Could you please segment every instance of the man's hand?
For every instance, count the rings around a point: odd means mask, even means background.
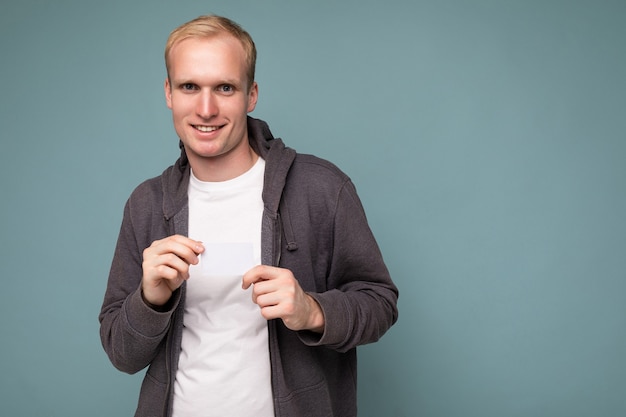
[[[174,291],[181,286],[184,281],[189,278],[189,265],[199,263],[198,255],[204,251],[202,243],[180,235],[174,235],[153,242],[150,246],[143,251],[143,261],[142,266],[143,270],[142,285],[143,296],[145,301],[154,306],[162,306],[167,303]]]
[[[266,320],[280,318],[288,328],[295,331],[302,330],[309,330],[319,333],[323,332],[325,324],[323,313],[318,303],[309,295],[304,292],[290,270],[263,265],[259,265],[246,272],[243,277],[242,288],[247,289],[254,283],[252,293],[253,300],[261,309],[261,313]]]

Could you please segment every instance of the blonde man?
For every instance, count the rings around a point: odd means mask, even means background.
[[[247,115],[255,109],[259,90],[254,78],[256,50],[250,35],[231,20],[217,16],[202,16],[174,30],[167,41],[165,96],[182,149],[180,158],[160,176],[139,184],[127,202],[100,316],[102,343],[114,366],[131,374],[148,367],[135,416],[341,416],[356,416],[356,346],[378,340],[397,319],[397,290],[390,277],[351,180],[330,162],[286,148],[281,140],[273,137],[267,124]]]

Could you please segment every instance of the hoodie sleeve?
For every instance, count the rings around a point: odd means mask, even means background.
[[[160,344],[166,336],[172,314],[180,299],[180,291],[176,291],[164,311],[157,311],[148,306],[144,301],[141,294],[142,262],[143,249],[151,243],[149,220],[140,219],[150,219],[150,215],[146,213],[146,206],[136,200],[141,200],[141,193],[136,191],[126,204],[122,224],[109,275],[108,283],[99,317],[101,342],[113,365],[120,370],[129,373],[136,373],[151,363],[158,351]]]
[[[325,346],[343,352],[360,345],[375,342],[397,321],[398,315],[397,304],[398,290],[392,281],[379,248],[368,224],[364,210],[352,182],[347,180],[339,192],[334,219],[334,236],[331,266],[327,278],[328,290],[320,293],[309,293],[320,305],[325,317],[325,330],[321,336],[308,332],[301,332],[300,337],[303,342],[312,346]]]

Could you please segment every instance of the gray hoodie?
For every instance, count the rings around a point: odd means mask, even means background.
[[[262,224],[262,263],[291,270],[303,289],[319,302],[325,317],[325,330],[321,335],[306,331],[296,332],[287,329],[280,319],[268,321],[273,396],[276,417],[356,417],[356,346],[377,341],[397,320],[397,289],[390,277],[354,187],[349,178],[331,163],[310,155],[298,154],[273,137],[266,122],[248,117],[248,133],[251,147],[266,160],[263,195],[264,209]],[[142,253],[153,241],[174,234],[188,235],[188,207],[187,192],[190,169],[183,149],[181,157],[160,176],[146,181],[136,188],[127,202],[99,319],[102,344],[114,366],[123,372],[134,373],[148,367],[141,389],[136,416],[171,416],[173,385],[181,346],[185,284],[176,291],[166,307],[157,311],[146,305],[141,296]]]

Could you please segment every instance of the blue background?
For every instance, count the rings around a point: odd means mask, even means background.
[[[360,348],[359,389],[360,417],[626,416],[626,1],[485,0],[347,1],[148,1],[15,0],[0,5],[0,191],[0,278],[0,408],[5,416],[132,416],[142,375],[128,376],[113,369],[100,346],[97,319],[125,199],[140,181],[158,174],[178,156],[177,141],[163,97],[163,46],[170,30],[197,15],[212,12],[233,17],[253,35],[259,50],[257,77],[261,99],[253,115],[268,120],[274,133],[296,149],[332,160],[353,178],[395,281],[401,289],[400,320],[379,343]]]

